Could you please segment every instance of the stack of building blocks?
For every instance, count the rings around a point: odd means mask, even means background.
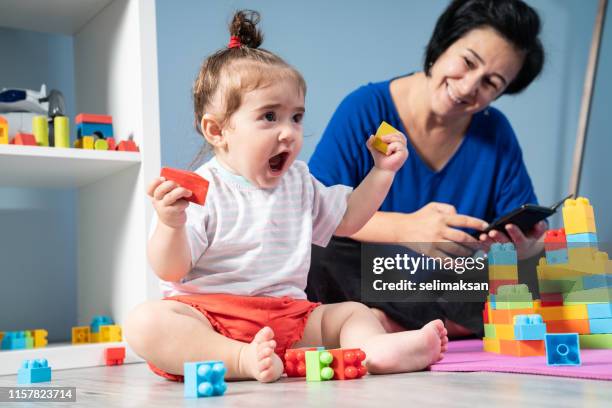
[[[102,343],[103,342],[118,342],[122,341],[122,331],[120,325],[115,325],[112,319],[107,316],[95,316],[89,326],[78,326],[72,328],[72,344]]]
[[[95,139],[102,140],[113,137],[113,133],[112,116],[108,115],[91,114],[85,113],[81,113],[76,116],[75,120],[76,124],[77,140],[81,142],[81,147],[85,149],[94,149]]]
[[[367,372],[367,368],[362,364],[366,357],[365,353],[359,349],[334,349],[330,350],[317,350],[305,352],[306,369],[306,381],[344,380],[356,379],[364,376]]]
[[[43,329],[38,329],[34,330],[4,332],[0,337],[1,342],[0,345],[0,349],[8,350],[27,349],[45,347],[47,344],[47,338],[48,332]]]
[[[46,359],[38,359],[36,360],[26,360],[22,363],[22,367],[18,371],[17,380],[18,384],[30,384],[34,383],[47,382],[51,381],[51,370]]]
[[[489,278],[489,291],[491,294],[495,294],[500,286],[507,285],[514,285],[518,284],[518,278],[517,255],[513,244],[510,243],[502,244],[497,243],[492,245],[488,254]]]
[[[205,361],[203,362],[190,362],[184,363],[184,396],[187,398],[195,398],[215,396],[222,396],[228,388],[224,380],[226,369],[223,362],[219,361]]]

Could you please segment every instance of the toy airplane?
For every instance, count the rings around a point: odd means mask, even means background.
[[[46,115],[48,114],[49,106],[47,95],[46,85],[43,84],[39,92],[27,89],[5,88],[0,91],[0,112],[28,112]]]

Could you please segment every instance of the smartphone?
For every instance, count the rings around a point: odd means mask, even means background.
[[[514,224],[525,234],[529,232],[536,223],[547,218],[556,212],[556,211],[566,199],[572,198],[574,194],[571,194],[549,207],[540,206],[532,204],[525,204],[518,208],[499,218],[489,225],[489,227],[483,231],[474,233],[473,236],[477,238],[483,233],[487,233],[493,230],[496,230],[504,232],[506,224]]]

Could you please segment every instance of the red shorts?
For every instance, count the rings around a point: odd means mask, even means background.
[[[168,297],[163,300],[172,300],[187,304],[200,312],[208,319],[215,331],[229,338],[243,342],[251,342],[258,331],[265,326],[270,327],[274,332],[277,345],[275,352],[282,358],[286,350],[302,338],[306,323],[310,314],[321,303],[313,303],[306,300],[298,300],[287,297],[278,298],[272,297],[258,297],[240,296],[225,294],[198,294]],[[184,376],[167,373],[148,362],[149,367],[157,374],[165,378],[176,381],[182,381]]]

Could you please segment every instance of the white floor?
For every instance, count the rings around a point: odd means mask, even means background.
[[[39,407],[65,407],[69,406],[88,407],[167,407],[194,406],[277,407],[294,408],[304,406],[329,407],[358,407],[363,406],[417,408],[435,406],[477,407],[481,406],[496,407],[608,407],[612,406],[612,386],[610,382],[498,373],[444,373],[424,372],[408,374],[381,376],[367,376],[361,380],[308,383],[301,379],[284,379],[274,384],[262,384],[252,381],[228,384],[228,390],[225,396],[192,400],[183,398],[183,385],[165,380],[151,373],[145,364],[139,363],[113,367],[101,367],[53,371],[53,379],[49,386],[75,386],[77,390],[77,403],[13,403],[0,405],[10,407],[30,406]],[[0,387],[16,386],[16,376],[0,376]]]

